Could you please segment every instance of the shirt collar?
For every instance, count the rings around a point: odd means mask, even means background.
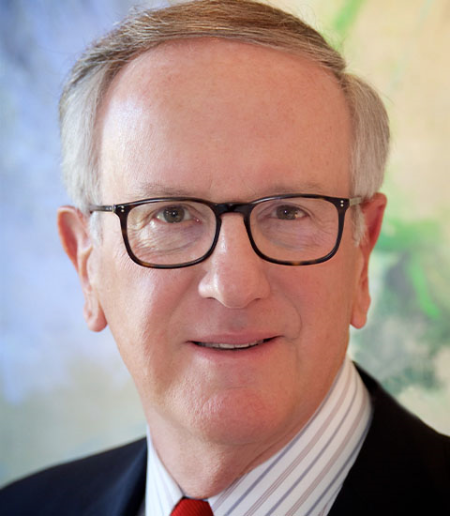
[[[224,491],[208,500],[215,516],[243,516],[281,514],[288,516],[324,515],[328,513],[346,477],[358,454],[370,425],[372,409],[368,393],[353,363],[346,357],[328,393],[315,413],[304,427],[287,445],[266,461],[236,481]],[[148,431],[148,455],[146,497],[146,516],[168,516],[183,495],[182,491],[164,467],[152,445],[151,438]]]

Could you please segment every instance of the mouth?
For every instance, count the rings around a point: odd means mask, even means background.
[[[192,341],[197,346],[205,348],[221,350],[230,351],[237,351],[246,350],[260,346],[265,343],[273,340],[273,337],[259,340],[243,343],[236,344],[238,343],[214,342],[208,342]]]

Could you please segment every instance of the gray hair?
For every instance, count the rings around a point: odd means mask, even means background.
[[[314,62],[335,76],[345,95],[352,120],[353,142],[351,158],[351,185],[352,195],[357,195],[367,199],[373,196],[382,184],[389,145],[389,129],[387,113],[379,96],[366,82],[346,71],[346,64],[342,56],[328,44],[320,34],[297,17],[271,6],[251,0],[196,0],[176,4],[160,10],[147,10],[134,12],[112,31],[91,46],[74,66],[63,91],[60,103],[60,118],[62,145],[62,165],[65,184],[69,194],[78,208],[87,214],[89,204],[99,202],[100,180],[96,159],[95,124],[100,104],[112,80],[126,64],[139,55],[165,42],[189,38],[208,37],[224,38],[257,45],[301,55]],[[356,223],[358,235],[362,232],[361,224]]]

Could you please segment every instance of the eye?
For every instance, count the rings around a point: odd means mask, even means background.
[[[190,212],[184,207],[180,205],[174,205],[172,206],[167,206],[165,207],[157,213],[155,218],[162,222],[171,223],[179,223],[193,219],[192,218]]]
[[[276,207],[275,213],[277,219],[284,220],[296,220],[305,217],[306,213],[300,208],[296,206],[284,205]]]

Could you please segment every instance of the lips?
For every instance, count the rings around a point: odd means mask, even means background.
[[[245,350],[253,348],[272,340],[273,337],[268,338],[237,343],[238,342],[232,342],[198,341],[191,341],[196,345],[200,347],[220,350],[233,351]]]

